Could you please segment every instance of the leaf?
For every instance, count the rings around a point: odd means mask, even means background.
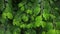
[[[32,28],[33,24],[31,23],[27,25],[26,28]]]
[[[47,23],[46,24],[46,28],[45,26],[46,30],[54,29],[53,28],[53,24],[49,22]]]
[[[25,31],[25,34],[36,34],[36,31],[32,29],[27,29],[27,31]]]
[[[14,18],[13,17],[12,13],[8,12],[7,15],[8,18],[10,19]]]
[[[34,21],[34,16],[30,16],[31,20]]]
[[[45,20],[49,19],[50,15],[51,14],[43,13],[43,16]]]
[[[60,29],[60,22],[56,22],[56,29]]]
[[[20,21],[16,19],[13,20],[13,25],[20,26]]]
[[[42,16],[37,16],[35,20],[35,26],[39,27],[40,26],[45,27],[46,23],[43,21],[42,20]]]
[[[49,34],[56,34],[55,30],[50,30],[46,33]]]
[[[40,25],[41,20],[42,22],[42,17],[41,16],[37,16],[35,20],[36,22],[35,21],[35,26],[39,27]]]
[[[49,19],[50,15],[47,10],[44,10],[43,15],[43,16],[45,20]]]
[[[57,17],[54,15],[50,14],[50,16],[53,20],[54,19]]]
[[[10,4],[6,4],[6,7],[2,15],[3,16],[5,17],[3,18],[9,17],[7,18],[12,19],[13,17],[12,13],[11,12],[12,10],[10,6],[8,5]]]
[[[60,31],[58,30],[52,29],[48,31],[47,34],[60,34]]]
[[[27,15],[23,14],[22,16],[22,20],[25,22],[29,21],[27,20],[29,19]]]
[[[60,34],[60,30],[56,30],[56,34]]]
[[[34,15],[38,15],[40,12],[40,7],[36,7],[35,9],[34,7]]]
[[[32,3],[30,2],[26,5],[31,6],[32,6]]]
[[[59,10],[59,8],[57,7],[55,7],[55,10]]]
[[[28,9],[27,8],[26,13],[31,15],[32,14],[32,10],[31,9]]]
[[[43,31],[42,34],[45,34],[45,31]]]
[[[26,24],[22,24],[21,23],[20,28],[26,28]]]
[[[0,28],[0,34],[4,34],[4,28]],[[1,27],[1,26],[0,25],[0,27]]]
[[[6,34],[13,34],[8,30],[7,29]]]
[[[22,6],[20,10],[23,11],[25,10],[24,6]]]
[[[2,14],[2,18],[6,19],[7,14],[5,12]]]
[[[8,5],[10,4],[6,4],[6,7],[4,11],[4,12],[8,13],[6,12],[11,12],[12,10],[10,6]]]
[[[21,2],[21,3],[18,4],[18,7],[21,7],[25,4]]]
[[[4,0],[0,0],[0,11],[3,11],[4,7],[5,9],[4,4]]]
[[[42,21],[42,16],[37,16],[35,20],[36,21],[40,21],[38,22]]]
[[[3,25],[6,21],[6,18],[0,17],[0,20]]]
[[[20,34],[21,30],[19,28],[15,28],[13,31],[13,34]]]

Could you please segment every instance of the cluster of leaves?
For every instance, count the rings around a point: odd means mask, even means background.
[[[36,26],[39,27],[40,25],[44,25],[42,24],[40,24],[40,20],[42,20],[42,18],[40,14],[40,4],[39,0],[37,0],[39,1],[35,0],[35,3],[34,0],[32,1],[33,0],[26,1],[28,0],[23,1],[23,0],[17,4],[18,8],[18,9],[15,16],[13,20],[13,25],[19,26],[21,28],[35,28]],[[37,22],[38,22],[38,23],[37,24]],[[39,25],[38,26],[38,24],[39,24]]]
[[[59,7],[60,5],[56,5],[60,2],[59,0],[0,0],[0,33],[3,34],[60,34],[60,20],[59,22],[60,18],[59,14],[60,16],[59,12],[60,14],[60,12],[59,8],[60,9]]]

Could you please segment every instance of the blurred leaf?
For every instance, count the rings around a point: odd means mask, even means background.
[[[18,22],[21,22],[15,19],[13,21],[13,25],[15,25],[19,26],[21,24]]]
[[[53,29],[51,30],[50,30],[46,33],[49,34],[60,34],[60,31],[58,30]]]
[[[36,22],[35,21],[35,26],[39,27],[41,24],[40,22],[42,21],[42,16],[37,16],[35,20]]]
[[[29,30],[25,31],[25,34],[36,34],[36,31],[31,29],[27,29]]]
[[[42,34],[45,34],[45,31],[43,31]]]
[[[27,14],[32,14],[32,10],[28,9],[26,11]]]
[[[20,32],[22,31],[18,28],[16,28],[13,30],[13,34],[22,34]]]
[[[23,11],[25,10],[24,6],[22,6],[20,10]]]
[[[60,29],[60,22],[56,22],[56,29]]]
[[[43,16],[45,20],[49,19],[49,17],[50,15],[46,13],[43,13]]]
[[[20,28],[26,28],[26,24],[22,24],[21,23]]]
[[[7,29],[6,34],[13,34],[8,30]]]
[[[33,24],[31,23],[26,26],[28,28],[32,28]]]
[[[37,15],[40,13],[40,7],[36,7],[35,9],[34,7],[34,14]]]
[[[7,15],[8,18],[10,19],[14,18],[13,17],[12,13],[8,12]]]
[[[18,7],[21,7],[25,4],[21,2],[21,3],[18,4]]]
[[[60,8],[56,7],[55,6],[55,10],[58,10]]]
[[[42,16],[37,16],[35,20],[36,21],[40,22],[41,20],[42,22]]]
[[[50,23],[46,23],[46,30],[54,29],[53,28],[53,24],[49,22]]]
[[[2,18],[6,19],[7,14],[5,12],[2,14]]]
[[[23,14],[22,16],[22,20],[25,22],[29,21],[27,20],[29,19],[27,15]]]
[[[51,14],[50,15],[53,20],[54,18],[55,20],[56,16]]]
[[[56,32],[53,28],[52,30],[50,30],[46,33],[49,34],[56,34]]]

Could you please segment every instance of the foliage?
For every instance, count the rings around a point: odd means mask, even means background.
[[[60,34],[60,9],[59,11],[60,7],[60,0],[0,0],[0,34]]]

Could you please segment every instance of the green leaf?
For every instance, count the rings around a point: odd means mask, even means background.
[[[46,30],[54,29],[53,28],[53,24],[49,22],[47,23],[46,24]]]
[[[23,11],[25,10],[24,6],[22,6],[20,10]]]
[[[8,13],[6,12],[11,12],[12,10],[12,8],[8,5],[10,4],[6,4],[6,7],[4,11],[4,12]]]
[[[7,29],[6,34],[13,34],[8,30]]]
[[[60,22],[56,22],[56,29],[60,29]]]
[[[43,13],[43,16],[45,20],[49,19],[50,15],[51,14]]]
[[[43,31],[42,34],[45,34],[45,31]]]
[[[48,31],[47,34],[60,34],[60,31],[58,30],[52,29]]]
[[[35,20],[36,21],[40,22],[41,20],[42,22],[42,16],[37,16]]]
[[[32,21],[34,21],[34,16],[30,16]]]
[[[57,7],[55,7],[55,10],[59,10],[59,8]]]
[[[16,19],[13,20],[13,25],[20,26],[20,21]]]
[[[5,12],[2,14],[2,18],[6,19],[7,14]]]
[[[54,19],[57,17],[54,15],[50,14],[50,16],[53,20]]]
[[[36,31],[31,29],[27,29],[27,31],[25,31],[25,34],[36,34]]]
[[[43,8],[43,16],[44,20],[49,20],[50,16],[50,8],[49,10],[47,5],[44,10]],[[47,7],[47,8],[46,9],[46,7]]]
[[[40,7],[36,7],[35,9],[34,7],[34,14],[37,15],[40,13]]]
[[[25,22],[29,21],[28,20],[28,16],[24,14],[22,16],[22,20]]]
[[[37,16],[35,20],[36,22],[35,21],[35,26],[39,27],[41,25],[42,17],[43,16]]]
[[[60,34],[60,30],[56,30],[56,34]]]
[[[46,33],[49,34],[56,34],[55,30],[50,30]]]
[[[22,34],[20,32],[22,31],[18,28],[16,28],[13,30],[13,34]]]
[[[28,14],[32,14],[32,10],[31,9],[27,9],[26,12]]]
[[[31,6],[32,6],[32,3],[30,2],[26,5]]]
[[[21,2],[21,3],[18,4],[18,7],[21,7],[25,4]]]
[[[26,28],[32,28],[33,24],[31,23],[27,25]]]
[[[20,28],[26,28],[26,24],[22,24],[21,23]]]
[[[46,23],[43,21],[42,20],[42,16],[37,16],[35,20],[35,26],[39,27],[40,26],[45,27]]]
[[[14,18],[13,17],[12,13],[8,12],[7,15],[8,18],[10,19]]]
[[[4,34],[4,28],[0,28],[0,34]],[[1,27],[1,26],[0,25],[0,27]]]
[[[10,4],[6,4],[6,7],[2,15],[4,18],[8,17],[10,19],[14,18],[13,17],[12,13],[11,12],[12,10],[10,6],[8,5]]]
[[[4,0],[0,0],[0,10],[3,11],[3,10],[5,7],[4,8],[5,4],[4,6]]]

